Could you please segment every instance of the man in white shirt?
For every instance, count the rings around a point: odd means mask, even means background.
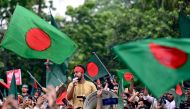
[[[171,91],[170,91],[166,94],[167,98],[166,103],[165,105],[167,109],[175,109],[176,106],[175,103],[174,97]]]
[[[157,109],[161,107],[165,109],[175,109],[176,106],[175,103],[174,97],[172,93],[176,92],[171,90],[166,94],[166,98],[162,99],[165,101],[162,101],[162,102],[166,101],[165,102],[165,103],[160,104],[160,102],[153,97],[149,95],[148,94],[147,92],[144,94],[143,99],[148,101],[148,102],[152,103],[151,109]]]

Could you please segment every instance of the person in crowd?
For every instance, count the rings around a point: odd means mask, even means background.
[[[189,87],[185,93],[187,98],[187,99],[180,102],[180,104],[179,108],[182,109],[190,109],[190,91]]]
[[[117,84],[115,85],[114,86],[112,91],[117,95],[118,95],[118,85]]]
[[[32,109],[34,106],[32,96],[28,96],[24,98],[23,103],[22,109]]]
[[[176,108],[175,103],[175,102],[174,98],[173,93],[175,91],[171,90],[167,93],[161,97],[159,97],[161,98],[157,100],[157,99],[149,95],[147,90],[144,91],[144,97],[143,95],[144,100],[146,100],[152,104],[151,109],[175,109]]]
[[[102,105],[103,107],[102,102],[102,97],[103,87],[101,90],[100,88],[97,92],[97,96],[96,94],[97,100],[96,109],[103,109]],[[109,109],[117,109],[117,105],[110,105]]]
[[[30,96],[29,95],[28,90],[28,85],[24,84],[23,83],[21,91],[23,92],[21,94],[23,98],[26,97]]]
[[[141,98],[138,102],[138,107],[137,105],[136,109],[148,109],[146,105],[145,104],[144,100],[142,99]]]
[[[102,90],[104,89],[99,89],[97,92],[97,100],[96,109],[102,109]]]
[[[77,65],[76,67],[75,65],[73,72],[74,70],[74,78],[72,82],[68,85],[67,92],[67,99],[71,102],[74,107],[74,109],[81,109],[83,108],[83,104],[86,97],[93,92],[97,90],[95,85],[91,82],[85,80],[84,78],[85,68],[81,65]]]
[[[41,93],[43,94],[42,95],[38,97],[37,101],[36,102],[36,106],[35,104],[34,109],[57,109],[56,100],[56,89],[54,87],[50,86],[49,86],[45,89],[47,89],[46,94]]]
[[[116,76],[113,76],[112,81],[111,81],[114,86],[118,85],[117,81],[115,77]]]
[[[167,109],[175,109],[176,107],[174,97],[173,92],[175,92],[175,89],[172,93],[172,89],[166,94],[166,98],[167,97],[165,101],[166,101],[166,104],[165,105]]]
[[[124,100],[123,98],[124,106],[129,108],[131,109],[135,109],[133,108],[137,107],[139,99],[138,95],[139,97],[139,92],[135,91],[134,86],[134,81],[132,78],[130,82],[130,87],[129,88],[125,88],[123,95]]]
[[[3,104],[2,109],[18,109],[19,108],[18,105],[17,100],[14,99],[12,95],[10,96],[8,96]]]

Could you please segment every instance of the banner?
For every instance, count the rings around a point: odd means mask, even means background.
[[[17,69],[13,70],[10,70],[6,72],[7,81],[7,85],[10,86],[13,74],[13,71],[16,79],[16,85],[21,85],[22,84],[21,75],[21,69]]]

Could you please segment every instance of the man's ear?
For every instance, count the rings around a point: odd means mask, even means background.
[[[84,79],[85,74],[83,72],[82,75]]]

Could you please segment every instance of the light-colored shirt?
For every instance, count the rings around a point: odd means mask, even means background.
[[[79,84],[79,83],[75,86],[73,96],[73,97],[70,101],[72,105],[73,103],[74,108],[77,107],[83,107],[84,102],[82,98],[77,98],[77,96],[80,97],[78,96],[82,96],[86,97],[93,92],[97,90],[95,85],[91,82],[85,80],[83,84]],[[71,82],[68,87],[67,92],[70,92],[72,87],[73,87],[73,82]]]
[[[154,97],[147,95],[149,96],[144,96],[143,99],[148,101],[148,102],[152,103],[151,109],[155,109],[156,106],[157,108],[157,102],[158,102]],[[175,109],[176,105],[175,107],[175,101],[174,100],[171,102],[170,103],[167,99],[166,101],[165,99],[166,103],[164,106],[165,109]]]
[[[174,100],[171,102],[170,103],[167,99],[166,101],[166,104],[165,105],[167,109],[175,109],[176,105],[175,107],[175,101]]]
[[[157,109],[157,100],[153,97],[149,95],[145,96],[143,96],[143,99],[146,100],[150,103],[151,103],[151,105],[150,109]]]

